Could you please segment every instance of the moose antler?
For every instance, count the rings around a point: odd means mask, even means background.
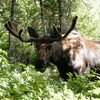
[[[58,38],[53,39],[51,38],[44,38],[37,36],[39,35],[33,32],[35,32],[33,28],[29,27],[28,26],[28,31],[31,37],[32,35],[32,38],[31,39],[27,39],[27,40],[22,38],[21,35],[23,31],[21,28],[18,32],[18,24],[14,22],[10,22],[9,20],[9,22],[5,24],[6,29],[14,36],[20,40],[20,41],[29,43],[30,42],[46,43],[50,43],[56,41],[58,41]]]
[[[76,22],[78,18],[76,15],[74,19],[73,18],[72,24],[70,28],[63,37],[63,39],[67,37],[69,33],[73,30],[76,24]]]
[[[78,18],[76,15],[72,22],[72,24],[70,28],[62,38],[60,31],[59,33],[59,31],[56,26],[53,26],[53,28],[55,32],[55,33],[59,39],[63,39],[67,37],[69,33],[73,30],[76,24],[76,22]]]
[[[18,32],[18,24],[14,22],[10,22],[9,20],[9,22],[5,24],[5,26],[10,33],[23,42],[31,42],[31,39],[27,40],[23,39],[21,36],[21,35],[23,31],[21,28]]]
[[[5,24],[6,29],[13,35],[20,40],[20,41],[29,43],[30,42],[46,43],[50,43],[62,40],[64,38],[72,31],[75,26],[77,18],[76,16],[73,20],[71,27],[63,37],[62,37],[59,32],[55,27],[55,30],[59,33],[55,34],[59,36],[56,38],[47,37],[49,38],[44,37],[46,38],[40,37],[39,36],[32,27],[28,27],[28,29],[29,35],[33,38],[29,39],[23,39],[21,36],[21,35],[23,31],[22,29],[18,30],[18,24],[14,22],[9,21],[9,22]]]

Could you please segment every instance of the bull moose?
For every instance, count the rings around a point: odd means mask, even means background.
[[[39,71],[44,72],[46,68],[49,64],[49,62],[50,62],[56,65],[61,77],[66,80],[68,77],[67,73],[70,72],[75,76],[76,73],[81,73],[83,76],[85,72],[89,72],[90,70],[91,69],[96,67],[100,68],[100,41],[98,41],[88,40],[83,37],[77,32],[72,31],[75,26],[76,22],[78,17],[77,16],[73,19],[71,27],[69,29],[66,33],[67,34],[61,35],[60,32],[56,29],[58,28],[54,27],[55,33],[56,38],[55,36],[54,38],[49,35],[45,35],[39,36],[35,30],[31,27],[28,27],[28,32],[31,37],[30,39],[26,39],[21,36],[23,30],[18,30],[18,24],[14,22],[9,21],[9,22],[5,24],[5,26],[9,32],[23,42],[29,43],[30,42],[35,42],[36,46],[38,50],[38,55],[36,59],[36,63],[35,68]]]

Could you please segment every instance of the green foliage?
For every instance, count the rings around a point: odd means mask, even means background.
[[[9,48],[8,41],[8,33],[6,33],[4,25],[5,21],[7,21],[9,18],[9,12],[10,8],[9,1],[7,0],[3,1],[3,0],[0,1],[1,2],[0,7],[0,48],[5,49],[3,50],[7,50]],[[6,3],[5,4],[5,2],[6,2]]]
[[[7,58],[6,58],[8,54],[7,52],[1,49],[0,50],[0,75],[3,75],[5,72],[5,76],[8,72],[9,67],[8,69],[9,65]]]
[[[72,74],[69,74],[69,80],[65,82],[60,78],[57,76],[59,76],[56,68],[53,68],[53,70],[49,68],[47,69],[45,73],[41,73],[36,71],[33,65],[26,66],[25,64],[19,63],[15,65],[16,64],[9,64],[8,60],[6,59],[7,55],[7,52],[3,50],[0,49],[0,99],[3,100],[41,100],[45,99],[48,100],[65,100],[63,99],[72,100],[87,100],[96,99],[100,99],[100,81],[94,81],[94,82],[89,80],[88,77],[83,77],[79,75],[76,76],[76,78],[72,78]],[[21,69],[24,68],[24,71]],[[91,77],[92,75],[91,73],[91,75],[89,74]]]
[[[22,43],[15,39],[14,49],[13,53],[15,57],[10,57],[8,62],[9,46],[9,35],[7,30],[6,32],[4,25],[10,18],[10,12],[11,0],[1,0],[0,3],[0,100],[93,100],[99,100],[100,98],[100,80],[96,81],[91,81],[86,77],[82,77],[78,74],[76,78],[72,78],[72,74],[69,74],[70,78],[67,82],[65,82],[60,78],[58,77],[59,75],[56,68],[53,68],[53,70],[47,69],[45,73],[41,73],[36,71],[34,67],[34,62],[37,54],[34,45],[32,47],[30,44],[26,44]],[[100,18],[100,12],[99,7],[100,3],[92,5],[93,0],[89,0],[89,2],[82,2],[85,0],[66,0],[65,8],[66,16],[67,20],[68,18],[68,26],[70,25],[72,17],[73,16],[77,15],[79,17],[78,20],[76,28],[80,33],[89,39],[100,39],[99,30],[100,30],[100,26],[99,22]],[[42,28],[41,22],[40,9],[39,2],[36,0],[36,4],[31,0],[17,0],[17,3],[15,17],[15,21],[19,23],[21,28],[24,28],[23,37],[24,35],[26,39],[27,37],[27,33],[26,35],[27,30],[26,28],[27,26],[31,26],[39,32],[41,33],[41,26]],[[54,23],[59,26],[58,7],[57,0],[44,0],[43,5],[45,8],[45,16],[47,27],[49,22],[50,26],[53,22]],[[88,75],[91,76],[89,77],[96,75],[93,73]],[[14,62],[17,64],[12,64],[12,62]],[[96,2],[100,0],[95,0]]]
[[[15,41],[17,41],[14,45],[14,50],[12,50],[13,54],[13,56],[11,57],[9,57],[10,62],[13,63],[18,63],[18,62],[26,64],[34,64],[35,60],[35,59],[37,55],[36,49],[34,45],[22,43],[17,40]],[[17,48],[16,49],[16,47],[17,47]]]
[[[94,0],[89,0],[89,2],[81,0],[77,0],[79,1],[76,1],[76,5],[79,7],[77,7],[73,10],[71,14],[72,14],[72,16],[78,15],[76,16],[78,16],[78,20],[77,25],[76,27],[78,32],[79,32],[85,37],[88,39],[90,39],[99,40],[100,38],[99,31],[100,27],[99,23],[100,17],[100,12],[99,8],[100,10],[99,6],[100,6],[99,0],[96,0],[95,4],[93,1]]]
[[[95,95],[97,95],[97,98],[100,98],[99,94],[100,96],[100,89],[99,85],[100,87],[100,82],[95,80],[95,83],[93,79],[93,81],[90,81],[90,76],[92,79],[92,77],[97,75],[92,74],[87,74],[86,76],[88,77],[83,77],[79,75],[77,75],[77,78],[71,78],[71,74],[70,76],[70,80],[69,78],[67,85],[69,89],[70,88],[75,94],[79,93],[79,97],[78,98],[79,100],[83,99],[82,96],[83,94],[86,98],[90,99],[95,98]],[[96,92],[92,92],[94,91],[98,91],[98,93]]]
[[[44,99],[49,100],[47,99],[54,100],[62,100],[66,99],[71,100],[76,100],[99,99],[100,97],[100,81],[94,81],[94,82],[89,80],[88,77],[83,77],[79,75],[76,76],[76,78],[72,78],[72,74],[69,74],[70,79],[66,82],[64,82],[61,78],[57,77],[59,76],[56,68],[54,67],[52,71],[49,67],[44,74],[36,71],[33,65],[26,66],[26,65],[21,63],[13,64],[9,64],[8,60],[7,59],[7,52],[1,49],[0,50],[0,99],[3,100],[7,99],[8,100],[42,100]],[[91,76],[96,74],[89,74]]]
[[[72,76],[70,73],[70,79],[66,82],[65,82],[61,79],[58,77],[58,73],[56,68],[50,72],[51,69],[47,69],[45,73],[41,73],[36,71],[32,65],[26,66],[22,64],[19,63],[18,66],[12,65],[9,66],[7,73],[6,73],[4,68],[2,71],[2,76],[0,73],[0,99],[3,100],[7,99],[8,100],[44,100],[42,99],[51,100],[66,100],[64,99],[71,100],[82,100],[99,99],[100,97],[100,81],[90,82],[87,78],[79,76],[78,74],[76,78],[72,78]],[[18,67],[22,66],[24,67],[24,71],[19,71]]]
[[[34,24],[35,24],[36,21],[35,16],[36,18],[39,12],[39,7],[37,5],[36,6],[32,0],[22,0],[24,1],[20,0],[16,3],[18,3],[16,14],[16,17],[15,17],[18,22],[19,20],[19,24],[20,22],[22,26],[27,27],[27,25],[30,25],[31,23]],[[32,22],[33,22],[34,23],[32,23]],[[36,28],[36,27],[35,26],[35,28]]]

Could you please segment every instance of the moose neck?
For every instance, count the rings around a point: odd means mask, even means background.
[[[49,62],[53,62],[52,63],[57,65],[58,63],[59,62],[60,62],[63,57],[62,58],[63,52],[61,45],[60,46],[59,42],[55,42],[53,43],[52,44],[51,55],[49,60],[51,61]]]

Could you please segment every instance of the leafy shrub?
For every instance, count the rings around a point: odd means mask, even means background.
[[[76,78],[72,78],[72,76],[70,73],[70,79],[66,82],[64,82],[61,78],[57,77],[59,76],[56,68],[52,68],[55,70],[51,70],[49,67],[46,71],[47,72],[41,73],[36,71],[33,65],[26,66],[26,65],[19,63],[16,65],[11,65],[12,67],[9,66],[5,77],[5,72],[6,66],[2,71],[2,77],[0,77],[0,99],[3,100],[7,99],[8,100],[49,100],[84,100],[91,99],[100,98],[100,81],[97,81],[93,82],[89,81],[86,77],[82,77],[79,75],[78,74]],[[24,71],[20,71],[20,69],[18,69],[18,67],[22,66],[24,67]],[[1,68],[0,71],[1,73]],[[17,66],[17,69],[16,67]]]

